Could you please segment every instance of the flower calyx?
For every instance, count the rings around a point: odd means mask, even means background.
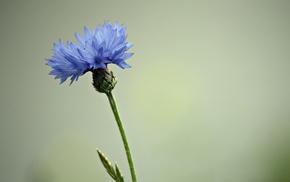
[[[117,82],[117,80],[115,76],[114,77],[113,72],[108,69],[109,68],[103,69],[99,68],[99,69],[92,70],[93,83],[92,83],[96,90],[101,93],[107,93],[111,92],[114,88]]]

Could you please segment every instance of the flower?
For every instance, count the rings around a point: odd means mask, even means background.
[[[117,65],[122,68],[130,68],[131,66],[126,63],[125,60],[131,57],[134,53],[124,53],[133,46],[133,44],[126,42],[127,35],[126,34],[126,27],[122,25],[119,27],[117,22],[113,25],[110,24],[110,22],[106,22],[101,26],[97,26],[92,32],[86,27],[84,27],[84,34],[83,36],[75,32],[75,36],[78,41],[77,43],[67,42],[66,45],[62,43],[61,39],[59,39],[59,45],[54,43],[54,48],[53,50],[54,54],[51,58],[47,59],[47,65],[54,69],[48,74],[55,75],[55,79],[60,79],[62,84],[69,76],[71,80],[70,84],[78,80],[78,77],[84,74],[88,71],[92,71],[98,69],[106,69],[108,64],[112,63]]]

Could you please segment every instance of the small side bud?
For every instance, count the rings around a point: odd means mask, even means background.
[[[117,82],[117,80],[115,76],[114,77],[113,72],[108,69],[97,69],[92,71],[93,75],[92,74],[93,79],[93,83],[92,83],[96,90],[101,93],[107,93],[111,92],[114,88]]]

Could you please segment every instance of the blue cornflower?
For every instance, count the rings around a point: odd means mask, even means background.
[[[113,63],[124,69],[131,67],[124,61],[131,57],[134,53],[124,53],[133,46],[133,44],[126,42],[127,35],[126,34],[126,27],[122,25],[119,27],[117,21],[113,26],[109,22],[105,22],[102,26],[97,26],[92,32],[86,27],[84,27],[84,34],[83,36],[75,32],[76,39],[79,41],[76,43],[68,42],[65,46],[62,42],[60,38],[59,45],[54,44],[54,54],[51,58],[47,59],[47,65],[52,67],[53,70],[48,74],[55,75],[55,79],[61,78],[61,84],[69,77],[71,77],[71,84],[76,80],[77,82],[78,77],[82,75],[88,71],[92,71],[98,69],[106,69],[108,64]]]

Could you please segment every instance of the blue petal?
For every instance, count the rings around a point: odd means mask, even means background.
[[[65,45],[60,38],[59,40],[59,44],[54,44],[53,49],[54,55],[50,58],[45,60],[48,62],[46,64],[52,68],[49,74],[54,75],[56,79],[60,79],[62,84],[69,76],[71,81],[70,84],[71,84],[75,81],[77,81],[79,77],[89,70],[101,68],[106,70],[106,65],[111,63],[115,64],[124,69],[131,67],[124,61],[131,57],[134,53],[125,53],[134,45],[126,42],[127,37],[126,32],[126,27],[123,25],[119,26],[117,20],[112,26],[109,21],[105,21],[103,25],[95,27],[92,33],[85,25],[83,35],[76,33],[75,34],[78,43],[67,42]]]
[[[125,60],[131,57],[134,53],[125,53],[119,58]]]
[[[84,33],[85,37],[84,38],[88,39],[92,36],[91,35],[89,28],[85,26],[84,29]]]
[[[118,66],[124,69],[127,68],[131,68],[131,66],[126,63],[127,62],[121,61],[115,64],[119,65]]]
[[[81,43],[83,46],[85,43],[85,42],[83,38],[80,34],[76,33],[75,32],[75,36],[79,43]]]

